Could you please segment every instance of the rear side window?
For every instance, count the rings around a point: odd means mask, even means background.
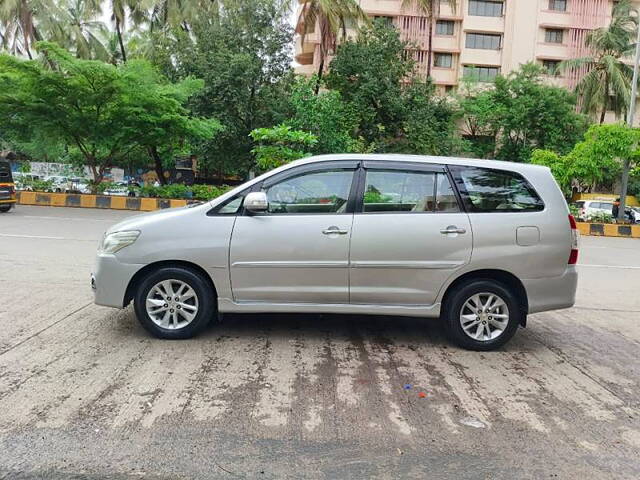
[[[475,167],[464,167],[454,166],[450,168],[454,173],[457,185],[469,211],[474,212],[510,212],[539,211],[544,209],[544,204],[542,200],[530,184],[520,174],[508,171]]]

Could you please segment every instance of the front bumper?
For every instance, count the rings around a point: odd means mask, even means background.
[[[529,313],[535,313],[544,311],[568,308],[574,306],[577,287],[578,275],[575,265],[569,265],[564,274],[558,277],[552,277],[537,279],[523,280],[523,284],[527,293],[529,308]]]
[[[97,256],[93,272],[91,276],[91,286],[94,293],[94,302],[98,305],[119,308],[123,308],[126,291],[129,284],[135,273],[145,266],[141,264],[129,264],[121,263],[115,255],[99,253]]]

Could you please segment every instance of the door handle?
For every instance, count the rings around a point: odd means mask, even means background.
[[[458,228],[458,227],[454,225],[450,225],[452,226],[449,226],[445,229],[440,230],[440,233],[445,234],[464,234],[466,233],[466,229],[462,228]]]
[[[321,232],[326,235],[338,234],[339,235],[344,235],[348,233],[348,230],[343,230],[339,228],[336,226],[331,226]]]

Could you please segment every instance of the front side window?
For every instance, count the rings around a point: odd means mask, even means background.
[[[567,0],[549,0],[549,10],[560,11],[565,12],[567,9]]]
[[[553,43],[562,44],[563,42],[563,30],[561,29],[546,29],[545,34],[545,42],[549,43]]]
[[[480,49],[499,50],[501,46],[501,35],[499,34],[471,33],[467,33],[466,38],[466,48]]]
[[[482,16],[499,17],[503,15],[503,1],[479,0],[469,0],[469,15],[478,16]]]
[[[447,20],[438,20],[436,23],[436,35],[443,35],[450,36],[454,35],[454,22]]]
[[[434,66],[442,68],[451,68],[453,63],[453,55],[449,53],[435,53],[434,58]]]
[[[289,178],[263,189],[267,195],[269,203],[268,213],[275,214],[332,214],[345,213],[353,176],[353,170],[335,169],[336,170],[317,171],[305,173]]]
[[[518,173],[506,171],[475,167],[457,167],[451,167],[456,177],[456,181],[470,212],[511,212],[538,211],[544,209],[544,203],[528,182]]]

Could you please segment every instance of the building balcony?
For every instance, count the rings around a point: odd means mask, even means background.
[[[496,32],[503,33],[504,31],[505,22],[504,17],[495,17],[473,16],[465,16],[462,25],[463,31],[486,32]]]
[[[502,62],[501,55],[502,54],[501,50],[488,50],[464,48],[461,54],[460,62],[465,65],[486,66],[501,66]]]

